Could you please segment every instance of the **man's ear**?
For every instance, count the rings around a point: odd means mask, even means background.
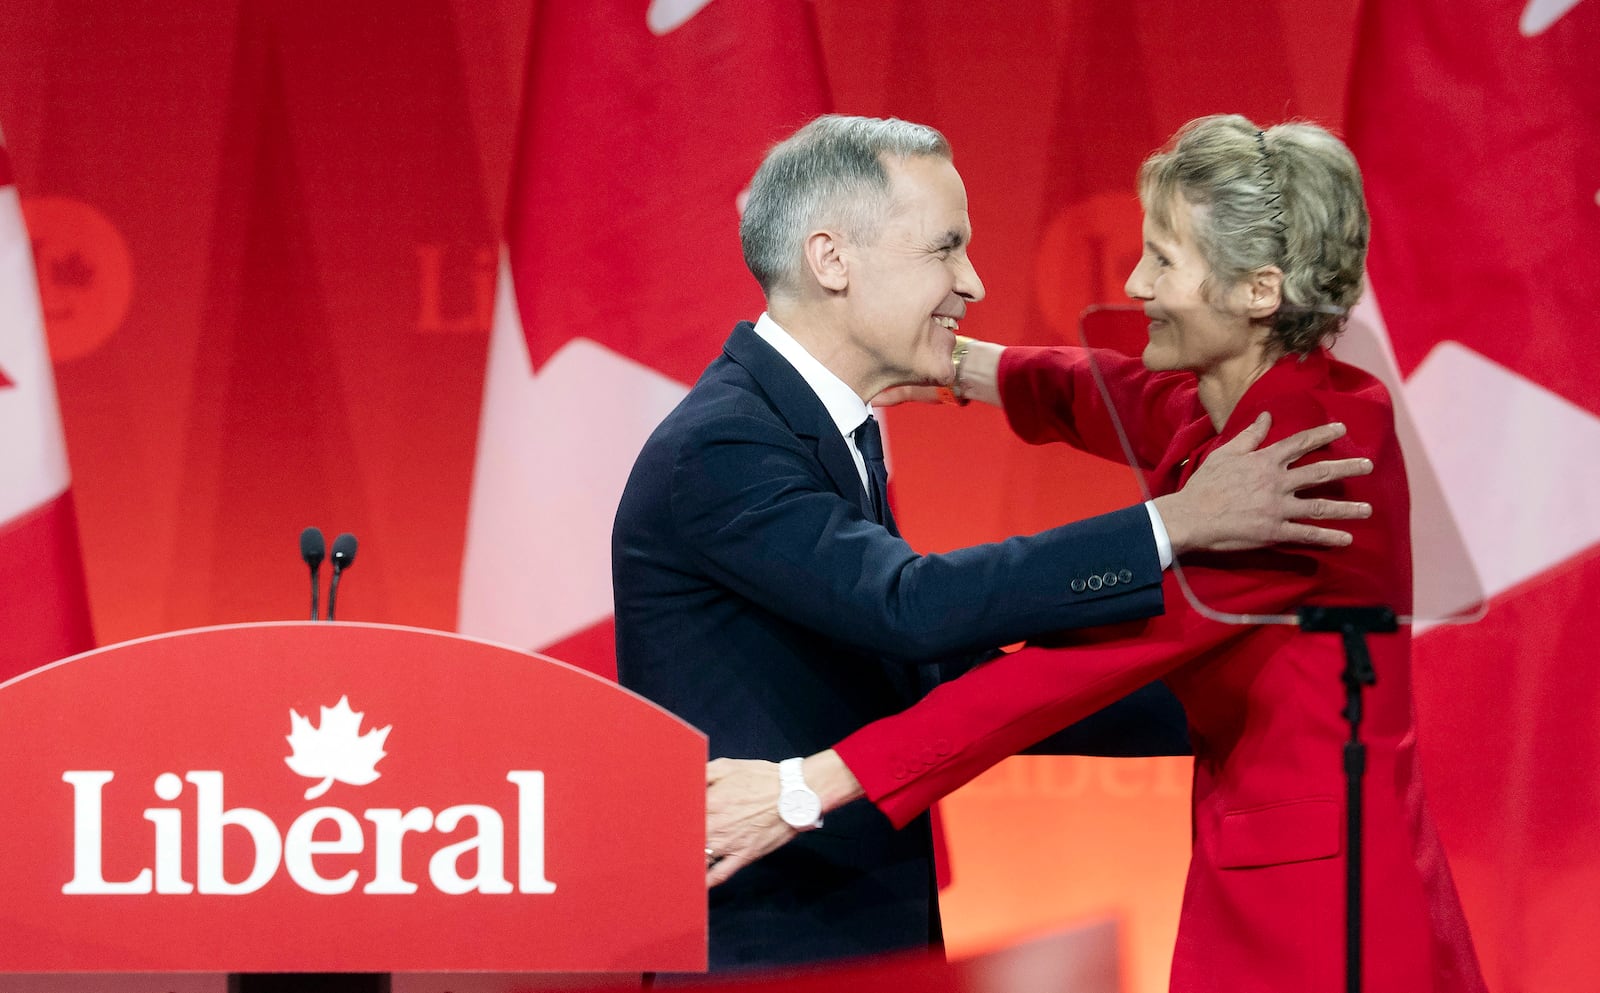
[[[843,253],[843,244],[839,235],[832,231],[818,230],[808,235],[803,244],[803,256],[807,273],[824,289],[833,292],[843,292],[849,285],[849,265]]]
[[[1256,270],[1249,274],[1245,281],[1247,314],[1252,318],[1264,318],[1276,312],[1283,302],[1282,289],[1283,271],[1277,265],[1269,265]]]

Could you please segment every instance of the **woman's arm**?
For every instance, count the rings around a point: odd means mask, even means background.
[[[934,689],[915,706],[867,725],[832,748],[806,757],[802,768],[807,785],[818,794],[825,814],[865,795],[898,827],[990,766],[1112,702],[1188,660],[1247,634],[1251,629],[1208,621],[1184,608],[1152,621],[1098,629],[1096,637],[1066,648],[1029,647],[998,658]],[[781,847],[798,834],[777,816],[778,776],[776,764],[757,760],[716,759],[708,765],[707,821],[708,885],[715,886],[746,865]],[[1168,604],[1184,600],[1169,577]]]
[[[1067,643],[1051,647],[1032,645],[993,661],[933,690],[913,707],[865,727],[836,744],[832,752],[854,781],[853,795],[868,797],[896,826],[902,826],[927,807],[997,763],[1178,668],[1210,654],[1225,651],[1257,629],[1209,620],[1190,608],[1171,573],[1165,589],[1169,612],[1154,620],[1072,637]]]
[[[1092,350],[1074,346],[1036,347],[1015,346],[995,354],[994,386],[1013,432],[1032,445],[1060,442],[1116,462],[1127,463],[1131,456],[1122,443],[1125,436],[1131,445],[1133,462],[1145,469],[1156,467],[1173,437],[1184,427],[1205,416],[1197,402],[1194,376],[1181,373],[1150,373],[1140,360],[1106,349]]]
[[[968,344],[955,368],[954,392],[962,398],[985,403],[994,406],[1002,406],[997,377],[998,368],[1006,347],[995,343],[973,339]]]

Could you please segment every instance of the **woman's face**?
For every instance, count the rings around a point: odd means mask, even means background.
[[[1130,298],[1143,302],[1146,316],[1150,318],[1149,339],[1141,359],[1151,371],[1188,370],[1202,375],[1238,365],[1243,371],[1259,367],[1264,355],[1265,330],[1251,324],[1245,310],[1248,289],[1244,284],[1218,292],[1223,288],[1207,286],[1212,271],[1193,235],[1195,214],[1200,209],[1178,196],[1171,206],[1172,231],[1161,228],[1146,214],[1143,225],[1143,250],[1139,263],[1127,279],[1124,289]]]

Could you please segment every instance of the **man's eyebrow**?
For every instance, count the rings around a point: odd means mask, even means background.
[[[959,248],[967,242],[967,233],[957,229],[950,229],[932,243],[935,250],[942,250]]]

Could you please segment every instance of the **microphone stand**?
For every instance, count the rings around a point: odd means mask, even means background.
[[[330,621],[335,620],[335,610],[337,590],[343,569],[337,561],[334,566],[330,583],[326,619]]]
[[[1363,827],[1362,787],[1366,764],[1366,747],[1359,737],[1363,713],[1362,689],[1375,684],[1376,678],[1366,640],[1368,634],[1397,632],[1399,626],[1393,609],[1381,606],[1304,606],[1297,613],[1302,632],[1337,633],[1342,637],[1345,659],[1342,680],[1346,689],[1346,702],[1343,714],[1350,726],[1350,736],[1344,748],[1347,811],[1346,826],[1346,993],[1360,993],[1362,986],[1362,849]]]
[[[388,973],[235,973],[229,973],[227,980],[227,993],[390,993],[392,976]],[[333,574],[329,589],[327,620],[334,620],[335,598],[340,575],[353,557],[353,537],[347,545],[343,535],[334,545]],[[304,536],[302,553],[311,571],[311,621],[318,621],[318,578],[323,557],[321,533],[317,531],[315,544],[309,553],[304,550]]]

